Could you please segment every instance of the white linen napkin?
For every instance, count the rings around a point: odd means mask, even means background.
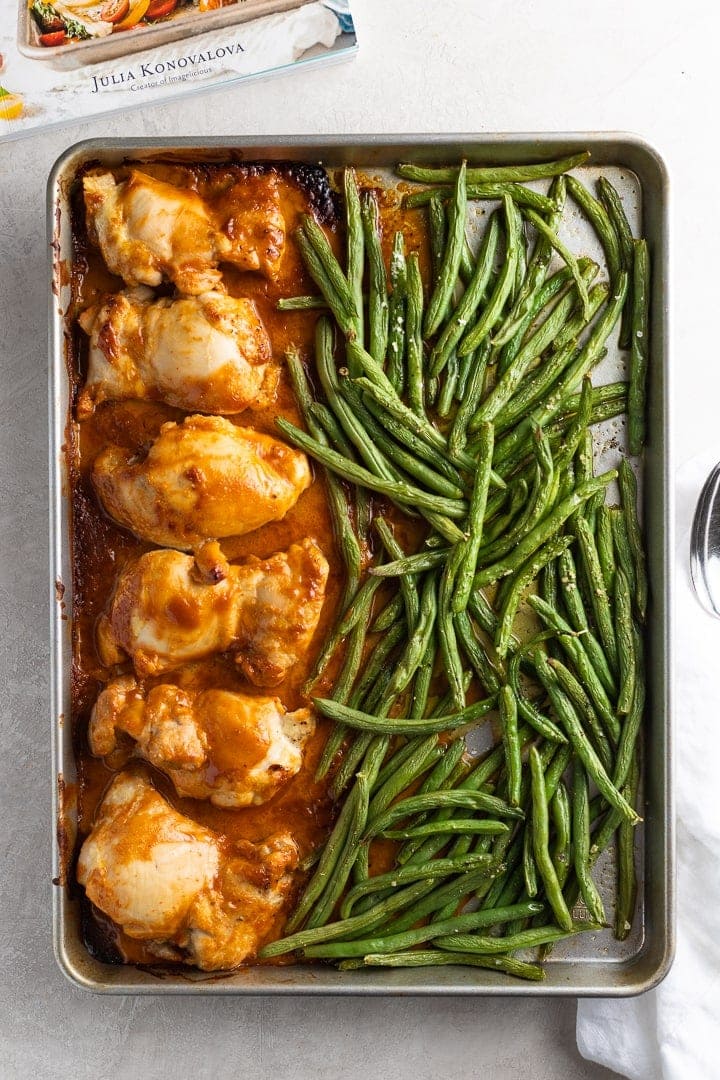
[[[656,989],[637,999],[588,999],[578,1002],[577,1043],[582,1055],[634,1080],[717,1080],[720,1076],[720,810],[720,622],[704,612],[692,593],[689,570],[689,539],[693,513],[703,483],[720,456],[717,444],[681,467],[677,475],[676,602],[674,616],[675,680],[674,744],[676,759],[676,783],[678,882],[677,950],[675,962],[664,982]]]

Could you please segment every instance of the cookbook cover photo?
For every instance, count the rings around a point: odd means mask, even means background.
[[[160,100],[193,90],[351,55],[358,46],[348,0],[51,0],[0,0],[0,141],[45,126]]]

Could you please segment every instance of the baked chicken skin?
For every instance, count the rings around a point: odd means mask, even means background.
[[[170,684],[157,685],[147,690],[130,675],[114,679],[100,694],[91,715],[88,734],[91,752],[96,756],[106,758],[119,748],[125,735],[134,742],[134,752],[168,776],[179,795],[208,801],[220,807],[235,809],[267,802],[301,769],[304,748],[315,729],[315,718],[307,707],[288,713],[278,699],[215,689],[193,691]]]
[[[144,776],[122,773],[113,780],[98,809],[93,829],[83,844],[79,855],[77,877],[91,902],[132,938],[144,942],[157,959],[180,961],[208,971],[232,969],[253,958],[277,922],[287,898],[298,859],[296,844],[287,833],[278,833],[259,845],[246,841],[231,842],[174,810]]]
[[[84,197],[90,237],[96,242],[109,269],[130,285],[142,284],[156,287],[164,281],[172,281],[181,293],[198,295],[217,288],[222,279],[219,263],[232,263],[243,269],[269,271],[277,265],[284,247],[285,226],[278,202],[277,181],[265,187],[262,197],[252,200],[250,183],[245,198],[238,195],[234,204],[225,194],[216,208],[195,191],[158,180],[139,170],[132,170],[126,180],[117,182],[110,172],[90,173],[83,178]]]
[[[281,520],[313,481],[307,456],[270,436],[219,417],[191,415],[181,423],[165,423],[142,461],[129,450],[112,445],[97,455],[91,476],[100,502],[108,515],[141,539],[159,545],[189,550],[210,539],[246,534],[271,521]]]
[[[88,378],[77,403],[77,419],[85,419],[105,400],[154,399],[191,412],[237,414],[250,406],[266,404],[275,386],[277,371],[271,364],[272,354],[269,338],[252,301],[216,291],[197,296],[154,300],[151,290],[142,287],[106,296],[102,302],[85,310],[77,320],[89,338]]]
[[[258,688],[278,686],[308,648],[321,615],[329,569],[327,560],[315,542],[309,538],[264,560],[251,556],[241,564],[229,564],[215,542],[205,545],[195,558],[172,549],[148,551],[119,574],[109,611],[98,621],[97,644],[100,660],[108,667],[131,659],[139,678],[165,673],[222,652],[231,652],[243,675]]]

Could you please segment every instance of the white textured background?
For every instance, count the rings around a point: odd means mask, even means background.
[[[0,147],[0,705],[0,1077],[38,1080],[71,1075],[81,1080],[184,1077],[396,1080],[485,1077],[501,1080],[590,1080],[612,1074],[581,1061],[574,1044],[573,1001],[253,999],[98,999],[70,987],[55,968],[50,941],[50,827],[47,594],[45,181],[52,162],[67,145],[89,136],[371,132],[625,130],[641,133],[666,156],[673,182],[675,225],[673,292],[676,407],[675,449],[679,465],[716,440],[718,399],[706,377],[718,365],[716,327],[719,146],[716,113],[720,13],[714,1],[611,0],[591,5],[568,0],[353,0],[361,47],[356,61],[225,91],[46,133]]]

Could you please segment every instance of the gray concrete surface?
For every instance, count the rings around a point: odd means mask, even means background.
[[[44,134],[0,148],[0,731],[3,737],[0,758],[0,1077],[40,1080],[69,1075],[89,1080],[182,1077],[401,1080],[492,1076],[498,1080],[599,1080],[612,1074],[579,1058],[574,1039],[575,1001],[461,1000],[275,1000],[99,999],[69,986],[54,966],[50,937],[50,826],[47,593],[46,332],[47,289],[44,194],[47,172],[61,149],[83,137],[106,135],[467,130],[636,130],[680,155],[682,119],[701,101],[702,80],[683,79],[689,52],[707,31],[709,5],[628,5],[612,0],[600,11],[571,3],[434,2],[355,0],[362,52],[352,64],[214,94]],[[697,401],[697,425],[707,433],[711,403]],[[644,22],[642,9],[664,13],[652,23]],[[623,22],[626,35],[618,40],[612,31]],[[580,54],[590,34],[594,48]],[[563,73],[552,66],[562,55]]]

